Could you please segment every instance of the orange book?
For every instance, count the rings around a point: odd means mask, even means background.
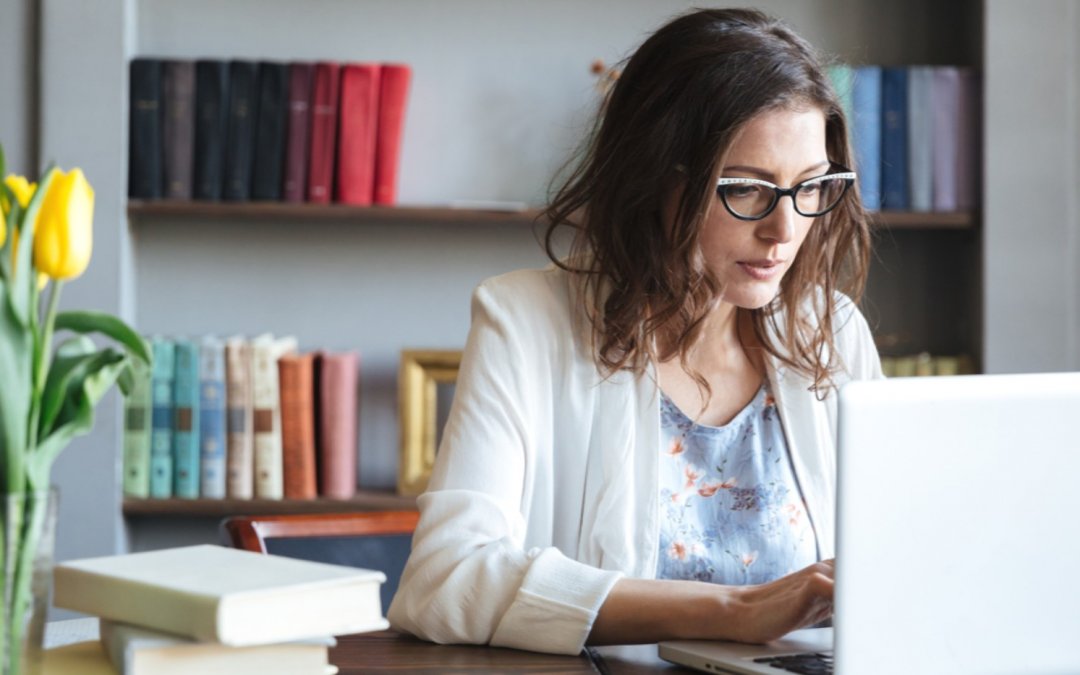
[[[312,354],[282,356],[278,361],[280,394],[284,495],[288,499],[313,499],[317,497],[314,394],[314,358]]]

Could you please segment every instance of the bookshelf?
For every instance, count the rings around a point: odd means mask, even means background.
[[[496,223],[510,225],[534,225],[541,212],[536,208],[512,210],[476,209],[430,206],[359,207],[340,204],[317,205],[268,202],[253,202],[239,203],[130,200],[127,205],[127,215],[135,226],[149,225],[160,220],[210,218],[224,221],[239,220],[260,220],[286,222],[299,220],[344,221],[363,223],[431,223],[445,225]],[[897,211],[880,211],[871,216],[873,225],[893,229],[966,230],[976,228],[977,216],[974,212],[949,212],[945,213]]]
[[[351,499],[276,500],[262,499],[241,500],[231,499],[125,499],[122,507],[123,515],[128,518],[221,518],[236,514],[263,515],[331,513],[361,511],[378,511],[411,510],[416,508],[416,497],[404,497],[388,490],[361,490]]]
[[[44,12],[41,135],[42,157],[85,166],[98,195],[94,265],[85,279],[65,290],[65,301],[123,314],[145,332],[171,334],[296,333],[303,348],[362,349],[359,482],[365,497],[326,505],[366,510],[390,503],[397,463],[396,358],[402,348],[461,348],[468,329],[468,295],[480,279],[511,270],[548,264],[536,241],[535,210],[508,212],[428,206],[463,199],[541,203],[548,181],[585,130],[596,98],[588,66],[597,57],[613,64],[647,32],[692,4],[677,0],[626,5],[617,1],[506,3],[488,0],[333,3],[311,13],[294,0],[191,0],[103,0],[91,10],[75,0],[56,0]],[[412,206],[377,208],[308,205],[142,202],[126,200],[127,61],[134,56],[272,59],[397,60],[413,64],[415,76],[402,159],[401,201]],[[897,334],[911,345],[981,353],[981,269],[984,220],[981,208],[972,213],[925,214],[884,212],[875,217],[875,241],[881,244],[867,295],[867,313],[885,333]],[[786,18],[809,40],[845,62],[887,64],[961,64],[982,68],[984,1],[825,0],[811,4],[759,0],[750,4]],[[113,552],[108,548],[146,549],[212,535],[215,519],[254,507],[289,513],[323,504],[204,501],[151,504],[121,500],[114,470],[122,446],[117,426],[105,424],[84,447],[71,449],[62,482],[67,519],[90,512],[78,542],[57,545],[61,557]],[[77,55],[65,47],[74,30],[93,38]],[[99,415],[119,419],[117,403],[108,402]],[[92,92],[74,90],[71,82],[98,82]],[[259,30],[241,30],[252,16],[259,16]]]

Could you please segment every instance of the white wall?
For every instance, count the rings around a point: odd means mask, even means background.
[[[1080,46],[1080,4],[1070,0],[1042,0],[1022,3],[1009,0],[988,0],[986,7],[985,246],[984,269],[985,299],[985,371],[994,373],[1069,370],[1080,369],[1080,200]]]

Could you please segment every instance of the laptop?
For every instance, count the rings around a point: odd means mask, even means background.
[[[662,642],[659,647],[660,658],[707,672],[751,674],[791,672],[853,674],[949,674],[1080,673],[1080,462],[1080,372],[1055,374],[910,378],[847,384],[839,393],[837,563],[833,628],[796,631],[766,646],[697,641]]]

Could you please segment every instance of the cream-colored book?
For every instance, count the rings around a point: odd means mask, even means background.
[[[386,629],[388,625],[381,613],[380,586],[386,581],[383,572],[312,562],[209,545],[202,545],[57,563],[54,569],[54,602],[55,606],[196,639],[234,646],[259,645]]]
[[[297,339],[289,337],[275,339],[271,334],[262,334],[251,341],[252,357],[252,383],[254,434],[254,493],[257,498],[270,499],[282,499],[284,495],[283,484],[283,456],[280,411],[280,391],[277,360],[283,355],[297,352]]]
[[[226,438],[227,496],[233,499],[251,499],[254,495],[254,459],[252,387],[252,363],[250,343],[240,335],[228,338],[225,345],[226,381]]]
[[[102,619],[100,628],[102,647],[119,675],[236,675],[323,675],[338,670],[329,664],[328,649],[336,643],[332,637],[299,642],[289,642],[246,647],[232,647],[210,642],[200,642],[167,633]]]

